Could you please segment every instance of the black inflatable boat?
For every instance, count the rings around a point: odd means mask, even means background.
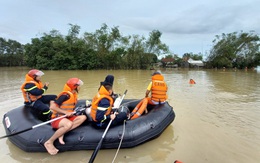
[[[136,146],[149,140],[158,137],[173,121],[175,117],[175,114],[172,107],[167,103],[155,106],[148,106],[149,112],[139,118],[132,120],[126,121],[125,126],[125,130],[123,130],[123,124],[118,126],[110,127],[105,137],[101,148],[105,149],[118,147],[124,131],[124,135],[122,143],[120,148],[128,148]],[[65,134],[64,139],[66,145],[61,145],[57,139],[54,145],[61,151],[83,150],[90,149],[95,149],[101,138],[103,134],[105,129],[99,129],[95,128],[89,123],[92,123],[87,121],[77,128]],[[8,137],[11,142],[21,149],[27,152],[45,152],[46,150],[43,145],[45,141],[49,139],[53,134],[55,132],[49,124],[47,124],[13,136]],[[31,114],[30,110],[31,108],[25,106],[21,106],[6,113],[3,118],[3,122],[5,129],[7,135],[14,133],[44,122],[37,119]],[[133,110],[136,105],[141,101],[139,100],[129,99],[125,99],[121,104],[129,108],[129,110]],[[79,100],[78,105],[84,105],[87,100]]]

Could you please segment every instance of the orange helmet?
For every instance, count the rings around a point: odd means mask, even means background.
[[[82,86],[83,84],[83,82],[78,78],[70,78],[67,82],[66,84],[73,90],[77,88],[77,86]]]
[[[45,74],[41,71],[36,69],[33,69],[29,71],[28,74],[29,76],[33,78],[37,76],[41,76]]]

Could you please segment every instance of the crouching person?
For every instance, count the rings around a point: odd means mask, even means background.
[[[93,98],[91,111],[91,115],[93,122],[94,125],[99,128],[106,128],[110,120],[113,120],[111,124],[111,126],[115,126],[115,125],[123,123],[128,117],[126,112],[122,112],[113,114],[112,108],[114,101],[111,95],[113,91],[111,85],[101,85],[101,86],[97,95]]]
[[[61,92],[56,100],[51,102],[51,104],[50,108],[53,110],[52,119],[63,115],[67,115],[67,117],[65,118],[59,119],[51,123],[51,124],[54,129],[57,129],[50,139],[45,142],[44,145],[49,154],[53,155],[57,154],[59,150],[54,146],[54,140],[59,139],[60,144],[65,144],[64,140],[63,139],[64,134],[73,129],[74,129],[80,125],[87,119],[85,115],[77,115],[79,116],[74,115],[74,109],[77,103],[77,95],[83,83],[80,79],[76,78],[70,78],[64,86],[63,92]]]
[[[57,96],[55,95],[44,95],[44,94],[47,90],[49,85],[49,81],[44,84],[42,83],[41,78],[44,74],[42,71],[35,69],[31,69],[25,76],[25,81],[21,87],[22,92],[24,99],[24,103],[26,106],[30,106],[32,108],[31,111],[37,118],[43,121],[49,121],[52,114],[52,113],[49,107],[50,103],[50,101],[54,100]]]

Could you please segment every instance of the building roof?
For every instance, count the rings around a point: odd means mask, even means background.
[[[161,60],[161,61],[166,63],[169,62],[174,62],[174,58],[164,58],[162,59]]]
[[[204,66],[204,63],[200,60],[195,60],[189,59],[188,62],[189,63],[193,65],[202,66]]]

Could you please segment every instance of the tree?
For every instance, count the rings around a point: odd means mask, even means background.
[[[154,31],[150,32],[148,40],[147,39],[146,44],[145,48],[146,47],[145,51],[148,53],[153,53],[158,55],[156,56],[160,56],[163,53],[164,54],[169,52],[169,49],[167,45],[162,43],[160,39],[162,35],[162,33],[158,30],[152,30]]]
[[[20,66],[24,65],[24,46],[20,43],[14,40],[8,39],[9,40],[4,40],[6,39],[0,37],[0,66]]]
[[[189,60],[191,58],[193,60],[202,60],[203,59],[203,55],[201,54],[193,54],[192,52],[190,53],[185,53],[182,58],[184,58],[182,59],[186,61]]]
[[[257,66],[257,63],[259,63],[259,36],[254,33],[254,31],[249,32],[251,33],[246,33],[242,31],[239,33],[235,32],[227,34],[217,35],[215,40],[214,38],[213,43],[213,47],[210,51],[210,55],[207,59],[213,67],[225,67],[229,68],[234,67],[240,68]]]
[[[36,38],[32,39],[32,43],[30,44],[26,44],[25,46],[25,50],[26,62],[29,67],[32,67],[40,69],[66,69],[65,67],[61,67],[64,63],[59,60],[54,60],[58,57],[56,55],[59,55],[59,58],[61,58],[65,57],[64,53],[66,53],[67,44],[65,44],[64,38],[59,33],[57,30],[53,30],[49,33],[44,33],[42,37],[40,38]],[[62,57],[58,54],[62,53]]]
[[[109,66],[109,62],[112,62],[110,54],[114,51],[117,51],[117,48],[121,48],[118,46],[120,45],[121,35],[119,31],[118,27],[114,27],[110,30],[106,24],[103,24],[100,29],[96,30],[95,33],[91,33],[85,32],[84,34],[84,38],[85,42],[89,45],[90,48],[97,52],[98,66],[98,67],[103,68],[108,68]]]
[[[42,37],[32,39],[32,43],[25,46],[26,50],[26,62],[28,66],[40,69],[112,69],[145,69],[150,68],[151,64],[157,62],[157,56],[168,51],[168,47],[160,41],[161,32],[155,30],[151,32],[148,41],[145,37],[137,35],[129,36],[122,36],[118,27],[109,28],[105,23],[100,28],[93,33],[85,32],[82,38],[78,37],[81,28],[77,25],[69,24],[70,28],[66,36],[61,35],[58,30],[53,30],[48,33],[44,33]]]
[[[129,47],[127,48],[127,52],[125,57],[127,65],[127,68],[132,69],[139,69],[143,66],[141,66],[141,61],[143,57],[144,53],[144,42],[145,38],[138,35],[133,35],[133,36],[130,41]]]

